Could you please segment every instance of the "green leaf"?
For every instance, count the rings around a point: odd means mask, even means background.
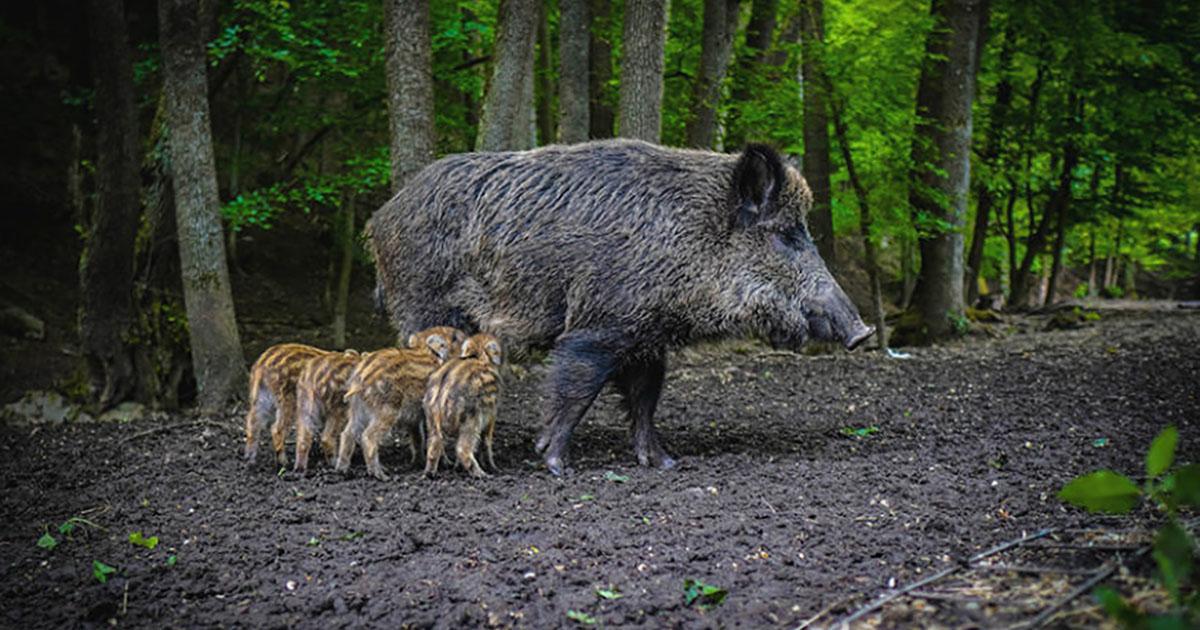
[[[580,496],[578,500],[582,502],[586,502],[591,501],[595,499],[594,495],[588,494],[584,494]]]
[[[1154,439],[1146,456],[1146,472],[1148,477],[1152,479],[1161,476],[1173,463],[1178,440],[1178,430],[1173,426],[1168,426]]]
[[[364,536],[364,532],[359,531],[355,531],[342,535],[339,540],[348,542],[360,539]]]
[[[144,537],[141,531],[135,531],[130,534],[128,538],[130,543],[152,550],[157,546],[159,540],[158,536]]]
[[[610,471],[606,471],[604,476],[607,481],[618,483],[624,483],[628,481],[629,477],[625,475],[621,475]]]
[[[175,566],[177,563],[177,555],[170,555],[166,560],[167,566]]]
[[[1109,438],[1097,438],[1092,442],[1092,446],[1096,448],[1103,448],[1109,445]]]
[[[93,575],[98,582],[102,583],[106,583],[110,576],[116,573],[117,569],[98,560],[93,560]]]
[[[700,580],[688,578],[684,580],[685,604],[689,606],[698,601],[702,609],[705,609],[722,604],[728,594],[725,589],[713,585],[707,584]]]
[[[567,610],[567,616],[568,618],[584,625],[594,625],[598,622],[595,618],[583,611]]]
[[[596,589],[596,594],[605,599],[612,600],[623,598],[624,596],[623,594],[615,590],[607,589]]]
[[[1183,505],[1200,506],[1200,464],[1191,464],[1178,470],[1174,476],[1175,483],[1174,488],[1175,496],[1178,502]]]
[[[74,520],[68,520],[59,525],[58,530],[61,534],[65,535],[69,535],[76,529],[76,524]]]
[[[1060,499],[1093,512],[1120,513],[1128,512],[1136,503],[1141,491],[1133,482],[1124,476],[1109,470],[1101,470],[1074,479],[1061,489],[1058,495]]]
[[[309,539],[306,544],[311,547],[315,547],[321,544],[321,540],[314,536]]]
[[[1187,583],[1192,572],[1193,558],[1193,544],[1187,533],[1176,523],[1172,521],[1159,530],[1153,546],[1153,556],[1158,566],[1162,583],[1176,602],[1180,602],[1180,587]]]
[[[58,546],[58,542],[49,532],[45,532],[38,540],[36,544],[40,548],[48,550],[52,550]]]
[[[1144,621],[1145,615],[1127,603],[1118,592],[1108,586],[1101,586],[1094,591],[1093,596],[1101,605],[1109,616],[1117,621],[1124,627],[1140,627]]]

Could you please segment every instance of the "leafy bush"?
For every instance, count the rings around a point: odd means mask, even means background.
[[[1194,570],[1196,542],[1178,520],[1178,508],[1200,506],[1200,464],[1189,464],[1172,471],[1179,437],[1177,429],[1172,426],[1163,430],[1152,442],[1145,459],[1146,481],[1140,486],[1126,476],[1110,470],[1099,470],[1072,480],[1059,493],[1060,499],[1094,512],[1121,514],[1130,511],[1143,498],[1149,499],[1168,515],[1168,522],[1157,533],[1153,546],[1153,557],[1157,565],[1160,584],[1170,594],[1173,605],[1171,610],[1162,614],[1147,614],[1126,601],[1113,588],[1099,587],[1094,595],[1111,617],[1127,627],[1150,627],[1173,628],[1200,627],[1200,574]]]

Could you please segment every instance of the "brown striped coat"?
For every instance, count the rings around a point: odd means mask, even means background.
[[[409,430],[410,449],[414,456],[421,444],[421,427],[417,420],[427,379],[450,355],[454,333],[447,336],[426,330],[409,339],[420,346],[413,348],[389,348],[370,353],[361,359],[351,373],[345,398],[349,405],[349,420],[341,434],[336,469],[343,472],[347,471],[357,443],[361,444],[368,471],[377,478],[384,480],[388,478],[379,460],[379,446],[395,424],[403,418]]]
[[[296,384],[302,370],[309,360],[324,355],[327,351],[307,345],[292,343],[285,343],[270,347],[259,356],[251,370],[249,393],[249,407],[245,420],[245,444],[244,457],[247,462],[253,463],[257,455],[258,437],[273,416],[275,420],[271,428],[272,441],[278,466],[286,466],[285,441],[295,422],[296,400]]]
[[[296,385],[297,417],[295,470],[302,473],[306,471],[309,453],[315,433],[321,430],[321,451],[327,463],[333,465],[336,459],[337,439],[347,423],[347,406],[344,398],[352,370],[362,357],[356,350],[347,350],[343,352],[332,352],[310,359],[301,372]]]
[[[487,477],[486,473],[476,459],[475,452],[482,436],[489,467],[495,472],[493,448],[497,403],[500,385],[499,368],[503,361],[501,345],[493,335],[477,334],[466,340],[459,358],[450,361],[436,370],[430,377],[423,400],[426,422],[427,445],[425,474],[430,477],[435,474],[443,453],[446,436],[456,436],[456,457],[465,470],[477,477]]]

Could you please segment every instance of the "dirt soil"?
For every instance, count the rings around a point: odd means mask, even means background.
[[[1055,499],[1055,492],[1073,476],[1104,466],[1140,475],[1142,453],[1158,430],[1173,422],[1181,432],[1180,459],[1195,461],[1200,450],[1200,312],[1111,312],[1077,330],[1045,332],[1034,322],[995,337],[913,352],[907,360],[866,353],[797,357],[736,344],[675,355],[658,419],[669,446],[682,459],[679,469],[663,472],[635,466],[623,417],[614,394],[606,392],[576,433],[572,476],[557,480],[541,469],[531,446],[539,426],[541,365],[506,379],[498,435],[499,476],[477,481],[454,469],[429,482],[407,467],[407,450],[393,444],[383,456],[395,479],[385,483],[366,477],[357,460],[348,479],[319,466],[307,479],[277,474],[265,461],[248,471],[238,459],[240,417],[173,417],[122,424],[98,423],[0,428],[1,626],[256,627],[560,627],[573,625],[571,610],[610,627],[794,626],[825,610],[817,625],[830,622],[895,584],[906,583],[988,547],[1047,526],[1086,526],[1098,520]],[[725,601],[707,609],[685,603],[684,580],[690,577],[727,590]],[[132,531],[159,538],[154,550],[129,543]],[[95,560],[117,568],[105,584],[93,577]],[[1146,509],[1125,520],[1124,528],[1151,523],[1155,516]],[[35,544],[47,529],[59,540],[53,551]],[[71,517],[81,517],[69,537],[56,530]],[[603,598],[596,589],[618,592],[620,599]]]

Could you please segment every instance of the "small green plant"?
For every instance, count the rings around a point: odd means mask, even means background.
[[[1088,296],[1089,292],[1087,283],[1079,283],[1076,287],[1073,292],[1073,296],[1078,299],[1086,298]]]
[[[38,540],[36,544],[40,548],[51,551],[58,546],[58,542],[47,530]]]
[[[93,560],[93,577],[102,584],[106,583],[112,575],[116,574],[117,569],[98,560]]]
[[[365,535],[364,532],[358,531],[354,531],[343,535],[338,539],[345,542],[355,541],[361,539]]]
[[[1104,297],[1112,299],[1118,299],[1124,297],[1124,291],[1122,287],[1118,285],[1105,286],[1102,292]]]
[[[629,477],[625,475],[621,475],[610,471],[606,471],[604,477],[608,481],[616,483],[625,483],[629,481]]]
[[[597,621],[594,617],[584,612],[571,609],[567,611],[567,617],[572,620],[584,625],[596,625]]]
[[[310,547],[315,547],[320,546],[321,540],[314,536],[307,541],[306,545]]]
[[[689,578],[684,580],[685,605],[690,606],[694,603],[698,602],[702,611],[719,605],[723,603],[728,594],[727,590],[706,583],[698,579]]]
[[[610,600],[614,600],[619,599],[624,597],[624,595],[618,591],[614,589],[601,589],[597,588],[596,591],[597,595],[605,599]]]
[[[947,317],[956,335],[963,336],[969,332],[971,323],[969,319],[963,312],[947,311]]]
[[[79,516],[75,516],[68,519],[56,527],[59,534],[70,540],[72,534],[76,529],[78,525],[85,525],[100,530],[104,530],[104,528],[89,520]],[[56,548],[60,543],[47,529],[36,543],[38,547],[50,551]]]
[[[145,537],[140,531],[136,531],[129,534],[128,541],[135,545],[143,547],[152,550],[158,545],[159,538],[156,536]]]
[[[868,426],[858,427],[852,427],[848,426],[841,429],[841,433],[846,436],[849,437],[865,438],[880,431],[880,427],[873,425]]]
[[[1172,471],[1179,437],[1177,429],[1170,425],[1153,440],[1145,458],[1146,481],[1140,486],[1126,476],[1110,470],[1099,470],[1072,480],[1058,493],[1061,499],[1090,511],[1119,514],[1128,512],[1142,499],[1149,499],[1168,515],[1168,522],[1158,532],[1153,543],[1152,554],[1158,569],[1159,582],[1171,597],[1173,609],[1163,614],[1148,614],[1127,602],[1112,588],[1101,587],[1096,590],[1095,597],[1109,615],[1126,627],[1158,627],[1169,628],[1200,627],[1200,574],[1193,570],[1197,548],[1194,540],[1178,520],[1178,508],[1200,506],[1200,464],[1189,464]]]
[[[169,555],[166,560],[166,565],[172,567],[176,565],[178,560],[176,555]]]

